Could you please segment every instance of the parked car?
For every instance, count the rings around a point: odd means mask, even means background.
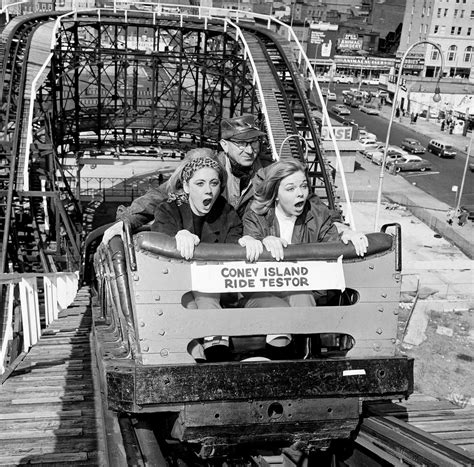
[[[379,83],[379,79],[373,78],[364,78],[366,79],[362,79],[362,84],[365,85],[378,85]]]
[[[374,134],[369,132],[364,129],[359,128],[359,140],[361,140],[365,138],[374,139],[372,140],[377,140],[377,136]]]
[[[374,155],[375,154],[381,152],[383,155],[383,152],[385,148],[385,143],[379,143],[378,145],[373,148],[369,148],[365,150],[362,152],[364,156],[365,157],[371,161]],[[400,152],[398,147],[396,146],[389,145],[387,149],[387,152],[392,150]]]
[[[407,138],[402,141],[401,146],[403,149],[412,154],[424,154],[426,150],[424,146],[417,140],[412,138]]]
[[[336,93],[329,91],[328,90],[327,97],[328,101],[337,101],[337,97]]]
[[[420,171],[431,170],[432,166],[430,162],[418,156],[414,155],[408,155],[389,163],[388,162],[386,166],[388,170],[397,172],[406,171]]]
[[[331,111],[336,114],[339,115],[350,115],[351,113],[350,109],[347,107],[341,104],[339,104],[331,107]]]
[[[389,150],[387,150],[387,154],[386,163],[387,164],[394,161],[399,160],[406,156],[406,153],[402,151],[403,152],[393,149]],[[383,151],[374,152],[372,155],[372,162],[377,165],[382,165],[383,156],[385,151],[381,150]]]
[[[440,157],[445,157],[454,158],[457,153],[451,145],[447,144],[440,140],[433,139],[428,143],[427,150]]]
[[[365,150],[372,149],[376,147],[379,143],[376,139],[366,138],[367,139],[359,140],[360,149],[361,147],[360,152],[362,152]]]
[[[352,76],[347,76],[342,75],[338,76],[334,76],[334,77],[333,81],[338,84],[343,83],[349,84],[353,84],[354,82],[354,80]]]
[[[469,160],[469,161],[468,165],[471,172],[474,172],[474,158],[472,155]]]
[[[364,105],[360,105],[359,108],[361,111],[370,115],[378,115],[381,113],[380,112],[376,106],[372,104],[362,104]]]

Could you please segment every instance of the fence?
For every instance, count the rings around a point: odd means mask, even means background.
[[[40,274],[0,274],[0,375],[4,374],[20,355],[26,354],[33,345],[37,343],[42,333],[47,326],[58,317],[58,313],[71,304],[76,295],[78,283],[78,277],[76,273],[67,272]]]

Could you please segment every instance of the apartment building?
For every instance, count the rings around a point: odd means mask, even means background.
[[[474,0],[407,0],[400,43],[397,54],[400,58],[410,45],[420,40],[429,40],[439,45],[443,51],[444,65],[444,76],[458,78],[467,78],[474,80],[473,60],[474,50]],[[441,63],[437,49],[428,44],[417,47],[410,56],[413,73],[426,77],[433,77],[437,75]]]

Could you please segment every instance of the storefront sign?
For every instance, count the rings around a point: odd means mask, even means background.
[[[352,126],[333,126],[334,133],[335,139],[339,141],[346,140],[352,140],[352,130],[353,130]],[[327,126],[323,126],[321,130],[321,138],[324,140],[330,140],[329,130]]]
[[[207,293],[240,292],[291,291],[318,290],[330,289],[345,290],[345,281],[341,255],[336,262],[319,261],[279,262],[257,263],[253,264],[242,262],[233,262],[217,265],[191,263],[192,290]]]
[[[363,39],[359,38],[357,34],[345,34],[343,38],[338,39],[338,49],[351,50],[360,50],[362,49]]]
[[[335,57],[337,65],[344,66],[354,66],[368,68],[389,68],[394,65],[395,59],[387,59],[375,57],[369,57],[347,56],[338,55]]]

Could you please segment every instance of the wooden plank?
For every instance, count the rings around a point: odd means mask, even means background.
[[[61,410],[39,411],[31,412],[31,407],[28,407],[29,412],[12,412],[4,413],[0,414],[0,420],[13,420],[24,419],[35,420],[52,418],[56,418],[60,417],[65,419],[70,418],[76,418],[85,415],[89,412],[89,415],[93,414],[96,411],[90,410],[91,411],[79,410]]]
[[[473,421],[471,420],[462,421],[458,420],[436,420],[429,422],[424,423],[422,422],[416,422],[411,423],[411,425],[429,433],[439,433],[453,431],[458,431],[461,429],[472,430],[473,426]]]
[[[75,437],[83,435],[83,428],[61,428],[57,427],[59,428],[48,430],[49,429],[35,430],[23,430],[20,432],[5,432],[7,433],[0,432],[0,440],[18,440],[39,439],[44,438],[67,437]]]
[[[85,400],[84,396],[80,395],[80,396],[65,395],[67,396],[49,397],[39,398],[17,399],[12,399],[11,402],[12,405],[20,405],[41,404],[68,403],[73,402],[81,402]]]

